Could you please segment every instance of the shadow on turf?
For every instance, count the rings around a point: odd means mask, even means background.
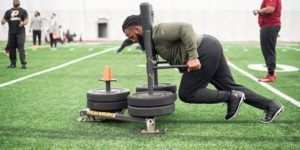
[[[22,139],[23,138],[36,138],[59,139],[82,140],[92,140],[96,141],[101,140],[126,140],[130,139],[135,140],[139,140],[142,138],[153,138],[153,136],[149,136],[138,134],[132,134],[132,132],[112,132],[94,131],[72,130],[66,130],[68,129],[60,130],[40,129],[32,128],[18,127],[4,126],[0,126],[0,137],[8,140],[7,137],[13,137],[13,139],[18,138]],[[280,143],[293,142],[300,142],[300,136],[291,136],[285,135],[277,136],[267,135],[263,136],[247,137],[220,135],[211,136],[203,135],[205,136],[199,135],[180,135],[171,133],[166,135],[167,138],[176,139],[181,141],[185,141],[189,142],[191,139],[196,140],[203,142],[209,142],[213,140],[224,141],[228,141],[259,142],[276,142]],[[155,137],[159,138],[165,135],[155,135]]]

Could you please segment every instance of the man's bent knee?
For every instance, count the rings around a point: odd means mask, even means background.
[[[191,103],[192,94],[189,93],[179,92],[179,96],[180,100],[187,103]]]

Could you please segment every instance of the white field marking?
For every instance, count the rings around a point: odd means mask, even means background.
[[[266,83],[262,82],[258,82],[258,79],[249,73],[238,67],[234,64],[228,61],[228,65],[239,72],[243,74],[249,78],[253,80],[257,83],[271,91],[277,95],[285,99],[298,107],[300,107],[300,102],[285,94],[278,90]]]
[[[300,51],[300,49],[299,48],[289,47],[279,46],[276,48],[284,49],[288,49],[296,51]]]
[[[68,62],[54,67],[31,74],[14,80],[4,83],[0,84],[0,88],[3,87],[19,82],[36,76],[53,71],[58,69],[63,68],[78,62],[94,57],[98,55],[106,53],[110,51],[115,50],[120,47],[118,46],[110,48],[109,48],[99,52],[91,54],[92,55],[85,56]]]
[[[291,72],[298,71],[299,69],[299,68],[292,66],[281,64],[276,64],[276,72]],[[267,70],[267,68],[265,64],[249,64],[246,66],[250,69],[258,71],[262,71],[266,72]]]

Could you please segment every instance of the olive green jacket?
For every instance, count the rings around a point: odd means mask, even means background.
[[[153,33],[152,37],[158,54],[159,55],[169,63],[172,65],[179,65],[186,64],[186,63],[189,59],[198,58],[198,56],[197,49],[200,44],[202,40],[202,36],[197,36],[194,31],[191,25],[186,23],[163,23],[156,25],[153,29]]]

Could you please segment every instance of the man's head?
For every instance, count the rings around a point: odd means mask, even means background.
[[[34,14],[35,17],[41,16],[40,15],[39,11],[35,11]]]
[[[17,8],[20,6],[20,1],[18,0],[13,0],[13,5],[16,9]]]
[[[123,23],[122,28],[122,29],[124,33],[133,43],[138,43],[143,42],[143,32],[141,24],[141,19],[139,15],[130,15],[132,16],[128,16]]]
[[[51,20],[52,19],[56,17],[56,14],[55,13],[51,13],[50,16]]]

